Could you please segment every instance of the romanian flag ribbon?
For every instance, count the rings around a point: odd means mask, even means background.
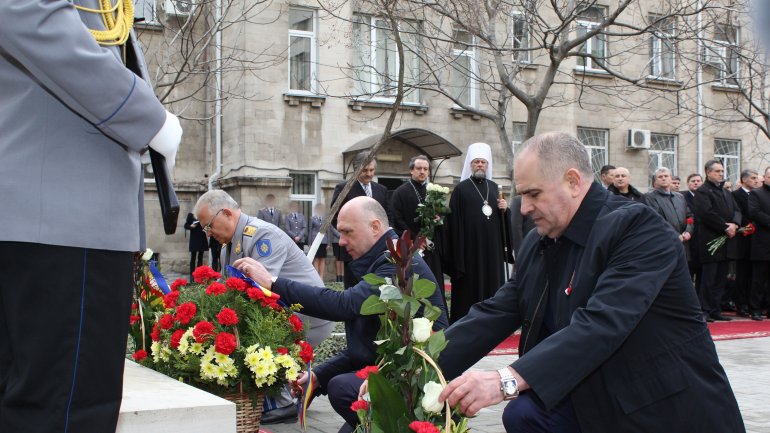
[[[162,274],[157,268],[154,259],[149,262],[150,275],[149,276],[149,282],[152,287],[159,290],[163,292],[164,295],[171,292],[170,288]]]
[[[315,385],[314,376],[312,373],[312,360],[307,365],[308,382],[305,387],[303,394],[299,397],[297,405],[298,405],[298,416],[301,430],[307,432],[306,413],[308,408],[312,400],[313,396],[312,396]]]

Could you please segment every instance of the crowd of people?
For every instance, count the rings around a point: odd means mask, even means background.
[[[666,167],[657,169],[652,180],[652,190],[642,195],[630,182],[630,173],[625,167],[603,166],[600,173],[602,183],[610,192],[651,206],[679,235],[679,240],[684,244],[690,271],[705,319],[710,322],[732,320],[721,313],[727,310],[759,322],[770,315],[768,304],[770,297],[767,281],[770,264],[770,223],[770,166],[761,175],[756,169],[743,169],[735,186],[725,179],[724,165],[718,160],[710,160],[705,164],[704,174],[696,173],[689,174],[686,179],[686,190],[680,192],[680,180]]]

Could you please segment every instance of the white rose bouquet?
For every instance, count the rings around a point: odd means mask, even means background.
[[[429,183],[426,188],[427,193],[424,202],[419,204],[417,208],[417,216],[414,220],[420,223],[421,228],[418,236],[422,236],[426,238],[428,242],[428,249],[432,248],[432,242],[436,227],[443,225],[445,216],[449,214],[448,200],[449,188],[433,183]]]

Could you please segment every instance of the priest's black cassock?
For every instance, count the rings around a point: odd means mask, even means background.
[[[425,202],[427,182],[423,183],[412,180],[409,180],[397,188],[393,193],[391,199],[391,209],[393,217],[392,225],[394,229],[400,236],[404,230],[409,229],[413,239],[418,235],[422,227],[420,222],[416,221],[418,204]],[[437,288],[444,300],[444,281],[440,255],[442,242],[441,238],[443,234],[442,226],[438,226],[431,239],[434,243],[433,249],[425,251],[423,257],[425,261],[434,275],[438,284]]]
[[[510,237],[511,230],[509,214],[510,210],[506,209],[504,218],[497,206],[498,192],[498,185],[490,180],[471,177],[460,182],[455,188],[451,196],[449,205],[451,212],[447,218],[447,239],[445,251],[442,255],[445,271],[451,278],[451,302],[450,323],[454,323],[466,315],[472,305],[491,297],[504,282],[504,238],[508,249],[507,261],[512,263]],[[491,214],[488,218],[482,211],[485,199],[492,210]]]

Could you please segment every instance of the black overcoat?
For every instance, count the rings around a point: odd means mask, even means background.
[[[572,253],[566,263],[553,269],[546,269],[545,241],[534,230],[524,239],[517,275],[490,299],[475,305],[464,319],[450,326],[446,333],[449,344],[440,356],[440,363],[449,379],[458,376],[521,326],[520,358],[511,365],[531,386],[530,391],[545,408],[551,409],[566,397],[571,399],[583,432],[597,433],[704,432],[745,432],[738,406],[701,313],[699,303],[691,282],[682,245],[676,232],[649,207],[611,195],[598,184],[594,184],[559,242]],[[545,310],[549,300],[557,326],[554,334],[543,336]],[[547,285],[545,276],[559,274],[556,282]]]
[[[748,201],[749,215],[755,226],[756,232],[750,236],[752,239],[751,260],[762,261],[770,261],[770,187],[764,183],[762,187],[751,191]]]
[[[730,245],[735,239],[729,239],[725,245],[717,250],[713,255],[708,252],[708,243],[721,236],[725,235],[726,224],[730,222],[740,225],[742,216],[738,207],[731,193],[723,188],[707,180],[695,193],[695,219],[698,242],[698,252],[701,263],[709,263],[725,261],[732,257],[727,253],[733,249]]]

